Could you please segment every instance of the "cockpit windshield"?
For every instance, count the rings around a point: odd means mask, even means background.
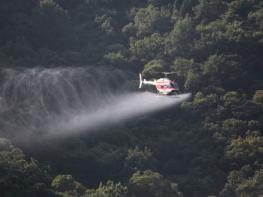
[[[170,85],[173,89],[174,88],[178,89],[178,86],[176,82],[171,82]]]

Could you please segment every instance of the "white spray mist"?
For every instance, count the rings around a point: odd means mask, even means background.
[[[153,93],[145,92],[140,92],[136,93],[129,93],[115,96],[96,109],[95,111],[83,110],[73,114],[62,120],[55,125],[52,125],[51,133],[49,134],[56,136],[72,134],[82,132],[87,132],[92,129],[100,128],[106,126],[110,124],[116,124],[129,119],[134,118],[137,116],[161,110],[166,108],[173,107],[185,101],[191,97],[191,93],[174,96],[160,96]]]
[[[149,113],[177,105],[189,98],[191,94],[185,94],[178,96],[157,96],[156,94],[144,92],[131,92],[127,78],[128,74],[115,69],[103,68],[72,68],[43,68],[21,69],[6,69],[2,68],[0,71],[2,78],[0,89],[0,127],[5,136],[11,138],[15,138],[19,141],[27,141],[35,137],[43,139],[74,135],[119,123],[128,120],[132,118],[136,118],[140,115]]]

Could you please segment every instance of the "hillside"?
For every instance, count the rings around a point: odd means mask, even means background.
[[[0,197],[52,196],[67,197],[200,197],[207,196],[230,197],[247,196],[255,197],[263,195],[263,31],[263,2],[258,0],[63,0],[0,0],[0,7],[0,150]],[[185,102],[179,107],[171,108],[157,113],[140,116],[122,124],[102,127],[88,134],[82,133],[59,139],[42,139],[41,129],[32,139],[22,143],[18,138],[24,135],[21,127],[15,127],[18,121],[18,112],[34,110],[36,100],[43,102],[36,92],[29,95],[23,95],[28,90],[20,88],[18,98],[14,87],[23,87],[15,77],[19,76],[26,85],[28,81],[50,98],[67,94],[67,105],[72,107],[76,98],[87,98],[82,96],[74,96],[84,91],[84,87],[95,88],[91,93],[100,96],[102,92],[109,96],[121,83],[134,90],[137,85],[137,75],[140,71],[146,77],[151,77],[161,71],[171,71],[176,73],[176,78],[182,92],[191,92],[193,96],[192,100]],[[34,76],[40,76],[44,73],[63,68],[67,69],[60,78],[47,78],[33,82]],[[43,115],[38,113],[37,121],[43,121],[46,113],[50,113],[49,109],[55,110],[66,101],[56,99],[57,104],[50,101],[45,101],[53,104],[46,110],[43,106]],[[6,121],[12,119],[12,133],[6,126]],[[58,86],[55,79],[63,79],[64,83]],[[87,76],[94,76],[91,81],[87,80]],[[101,83],[95,84],[98,75]],[[60,92],[58,88],[71,90]],[[7,79],[13,80],[8,87]],[[2,97],[8,98],[6,102],[2,102]],[[76,75],[72,75],[70,70],[75,71]],[[97,100],[97,96],[89,99]],[[34,74],[28,75],[29,71]]]

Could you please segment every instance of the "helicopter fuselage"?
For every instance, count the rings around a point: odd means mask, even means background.
[[[174,80],[171,80],[167,78],[161,78],[155,81],[155,86],[157,90],[160,94],[168,95],[176,93],[179,91],[179,88],[177,84]]]
[[[142,86],[142,84],[152,85],[155,86],[159,94],[166,95],[170,95],[177,94],[179,91],[179,87],[175,81],[168,78],[167,77],[163,78],[162,78],[151,80],[147,81],[149,80],[142,79],[141,73],[140,75],[139,73],[140,83],[139,88],[143,87]]]

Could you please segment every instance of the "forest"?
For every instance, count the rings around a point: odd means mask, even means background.
[[[259,0],[26,0],[0,0],[0,161],[0,197],[205,197],[263,197],[263,1]],[[192,92],[192,99],[178,106],[155,113],[140,116],[117,126],[111,125],[97,130],[88,134],[82,133],[59,139],[41,139],[41,131],[25,143],[20,143],[16,136],[23,136],[22,129],[16,127],[9,131],[3,122],[13,117],[16,122],[16,109],[8,111],[2,101],[1,97],[10,97],[9,103],[24,99],[23,92],[20,99],[11,97],[14,88],[5,86],[5,69],[15,69],[21,71],[27,69],[54,69],[59,68],[83,69],[107,69],[130,73],[133,77],[129,81],[131,87],[138,85],[138,72],[149,78],[158,72],[171,71],[176,73],[176,79],[182,92]],[[6,87],[11,89],[10,94],[3,93]],[[46,94],[53,94],[47,90]]]

